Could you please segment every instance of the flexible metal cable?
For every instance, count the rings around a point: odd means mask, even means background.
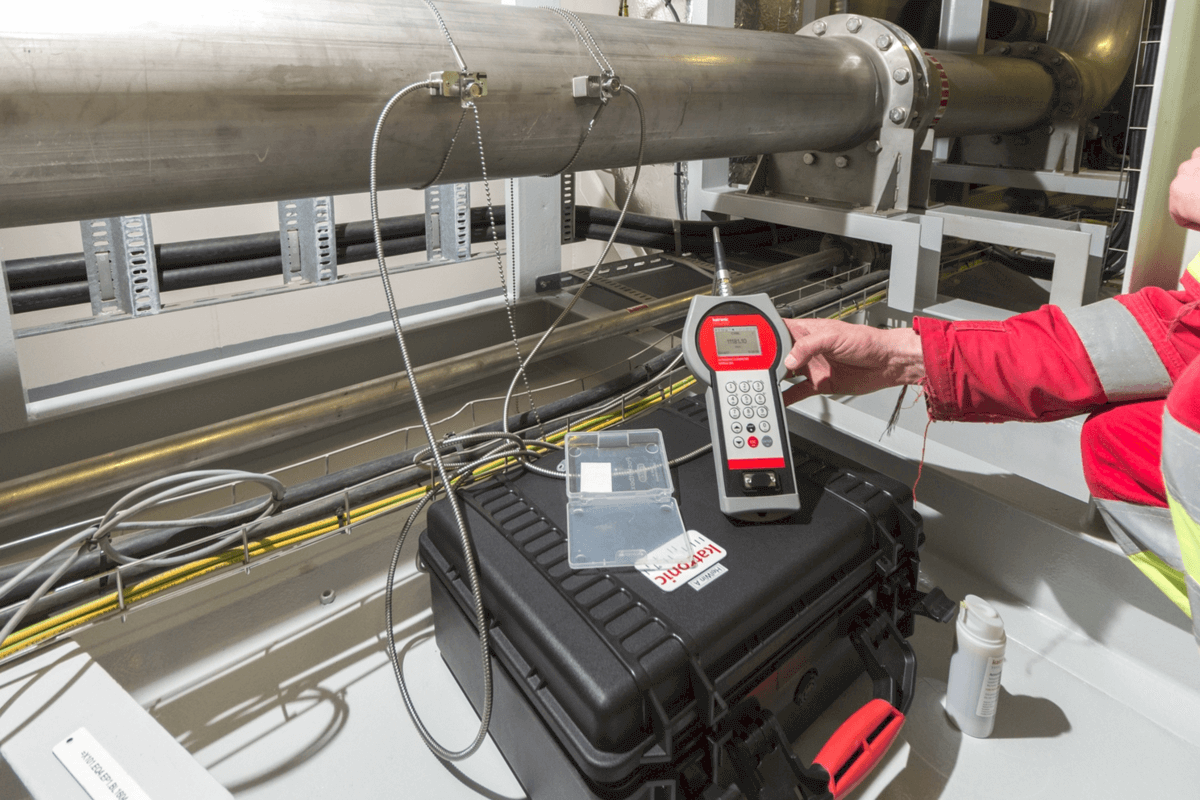
[[[235,470],[199,470],[160,478],[129,492],[113,504],[97,524],[76,532],[29,565],[0,588],[0,599],[27,576],[63,551],[78,544],[77,549],[28,597],[0,631],[0,643],[4,642],[37,603],[89,549],[97,545],[118,564],[128,564],[136,560],[123,555],[111,546],[110,538],[113,531],[118,529],[228,524],[251,513],[259,512],[259,519],[274,512],[284,495],[284,485],[274,477]],[[171,520],[128,522],[129,517],[185,495],[215,487],[243,481],[255,481],[271,490],[262,507],[228,513]],[[189,561],[227,548],[232,539],[240,538],[240,533],[222,539],[198,552],[193,551],[174,559],[165,557],[148,559],[147,563],[170,567],[179,557]],[[143,497],[164,486],[170,488]]]
[[[436,741],[420,719],[398,666],[397,675],[403,701],[423,741],[436,756],[446,761],[457,761],[468,757],[480,747],[485,739],[490,722],[493,701],[490,643],[485,610],[483,606],[478,570],[472,546],[459,500],[453,491],[447,491],[448,499],[459,528],[470,589],[473,595],[476,626],[479,633],[480,653],[483,671],[484,696],[477,734],[468,746],[458,751],[449,750]],[[434,81],[421,81],[405,87],[392,96],[385,105],[379,116],[372,139],[369,166],[369,198],[378,267],[394,330],[409,379],[412,395],[432,452],[439,478],[444,486],[450,487],[449,478],[416,381],[412,360],[408,350],[387,268],[379,222],[377,172],[379,141],[388,116],[395,104],[412,92],[435,85]]]
[[[254,522],[273,514],[284,497],[284,485],[272,476],[233,470],[198,470],[164,477],[143,486],[124,496],[114,504],[96,526],[96,531],[91,538],[114,563],[125,565],[140,562],[169,567],[224,550],[243,535],[240,530],[201,549],[176,555],[146,559],[129,556],[118,551],[111,541],[111,534],[116,530],[202,526],[220,527],[254,514]],[[240,482],[256,482],[268,488],[270,492],[260,506],[229,513],[190,517],[186,519],[128,521],[134,516],[146,510],[184,496],[208,489]],[[140,496],[161,486],[168,486],[164,490],[128,505]]]
[[[509,263],[513,273],[511,281],[506,279],[503,260],[501,255],[490,186],[488,178],[479,111],[476,103],[472,101],[467,103],[474,113],[476,133],[489,227],[505,303],[506,316],[513,343],[518,365],[523,364],[523,358],[515,324],[514,309],[514,302],[517,289],[516,260],[510,247]],[[545,433],[528,376],[523,372],[518,372],[523,378],[529,403],[543,438]],[[502,414],[507,418],[511,392],[506,395]]]
[[[548,8],[553,12],[564,18],[573,29],[580,40],[591,53],[601,70],[608,75],[615,74],[614,70],[585,23],[573,12],[565,9],[557,8]]]
[[[635,170],[630,187],[614,227],[598,259],[586,278],[555,320],[546,330],[531,350],[529,356],[521,361],[507,392],[504,408],[507,409],[519,377],[525,374],[526,368],[549,337],[569,314],[597,273],[611,249],[623,223],[640,178],[645,148],[645,113],[640,97],[634,89],[625,84],[622,91],[635,100],[639,115],[639,145]],[[508,432],[506,416],[504,430]]]
[[[464,73],[468,72],[468,68],[447,27],[440,11],[434,3],[430,0],[424,0],[424,2],[433,13],[441,30],[447,41],[454,57],[458,65],[460,72]]]

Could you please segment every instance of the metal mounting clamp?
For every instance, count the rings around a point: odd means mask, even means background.
[[[600,75],[588,75],[574,77],[572,81],[572,92],[574,97],[578,99],[585,98],[595,98],[600,99],[602,103],[607,103],[609,99],[620,93],[622,89],[622,83],[619,77],[611,73],[607,73]]]
[[[459,98],[465,106],[469,103],[488,94],[487,83],[487,74],[483,72],[463,72],[446,70],[430,73],[430,81],[439,84],[429,88],[431,96],[452,97]]]

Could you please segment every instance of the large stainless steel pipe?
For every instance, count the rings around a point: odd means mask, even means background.
[[[936,130],[939,136],[957,136],[981,133],[1002,133],[1026,130],[1049,118],[1056,95],[1053,78],[1036,62],[1023,59],[938,52],[934,54],[945,69],[950,85],[950,103]],[[1137,49],[1143,9],[1142,0],[1058,0],[1053,17],[1047,43],[1062,52],[1079,72],[1080,103],[1073,115],[1080,120],[1092,117],[1110,102],[1124,80]]]
[[[1083,95],[1081,113],[1086,118],[1100,111],[1111,101],[1126,76],[1137,50],[1145,5],[1142,0],[1059,0],[1054,9],[1047,43],[1067,54],[1080,74]]]
[[[283,405],[13,480],[0,485],[0,527],[136,485],[150,479],[242,453],[409,402],[412,397],[407,374],[400,373]],[[588,343],[658,325],[685,315],[694,292],[684,292],[664,298],[634,311],[618,311],[600,318],[561,326],[539,351],[538,360],[562,353]],[[517,367],[512,341],[416,368],[417,385],[432,395]],[[839,266],[847,258],[842,250],[833,248],[736,278],[733,283],[739,294],[771,291],[794,284],[809,274]],[[527,354],[541,333],[522,338],[521,350]]]
[[[9,3],[0,17],[0,227],[296,197],[363,191],[367,184],[368,150],[375,121],[387,98],[401,87],[457,65],[434,17],[422,0],[214,0],[144,4],[139,13],[115,13],[109,5],[77,1],[66,3]],[[581,15],[620,78],[640,92],[647,114],[646,160],[650,163],[856,144],[877,128],[884,113],[874,67],[847,43],[761,32],[636,20],[609,15]],[[597,65],[563,18],[549,10],[436,0],[470,70],[487,72],[489,95],[478,102],[489,177],[553,174],[567,165],[598,103],[572,98],[572,77],[599,73]],[[414,188],[434,178],[463,110],[456,99],[434,98],[422,90],[395,107],[380,152],[381,186]],[[638,122],[633,99],[617,96],[597,123],[573,168],[581,170],[631,165],[637,156]],[[470,119],[439,182],[478,179],[481,170]]]
[[[962,54],[940,51],[933,54],[945,69],[950,86],[950,102],[942,119],[936,125],[937,136],[952,137],[983,133],[1003,133],[1027,130],[1050,117],[1055,90],[1053,79],[1041,65],[1031,60]]]

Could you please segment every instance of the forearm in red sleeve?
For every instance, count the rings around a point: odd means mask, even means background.
[[[1011,420],[1048,421],[1078,414],[1106,404],[1104,388],[1077,333],[1059,308],[1048,306],[1001,321],[972,321],[950,322],[924,318],[914,319],[914,327],[921,338],[926,376],[926,398],[931,418],[942,420],[1002,422]]]
[[[1163,398],[1200,349],[1200,256],[1184,273],[1180,291],[1151,288],[1066,311],[1052,305],[1002,321],[947,322],[917,318],[913,323],[922,341],[929,411],[934,419],[974,421],[1052,420],[1090,411],[1114,403]]]

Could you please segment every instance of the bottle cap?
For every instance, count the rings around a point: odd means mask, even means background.
[[[992,644],[999,644],[1005,641],[1004,623],[997,611],[986,601],[976,595],[967,595],[961,604],[958,619],[958,626],[984,642]]]

